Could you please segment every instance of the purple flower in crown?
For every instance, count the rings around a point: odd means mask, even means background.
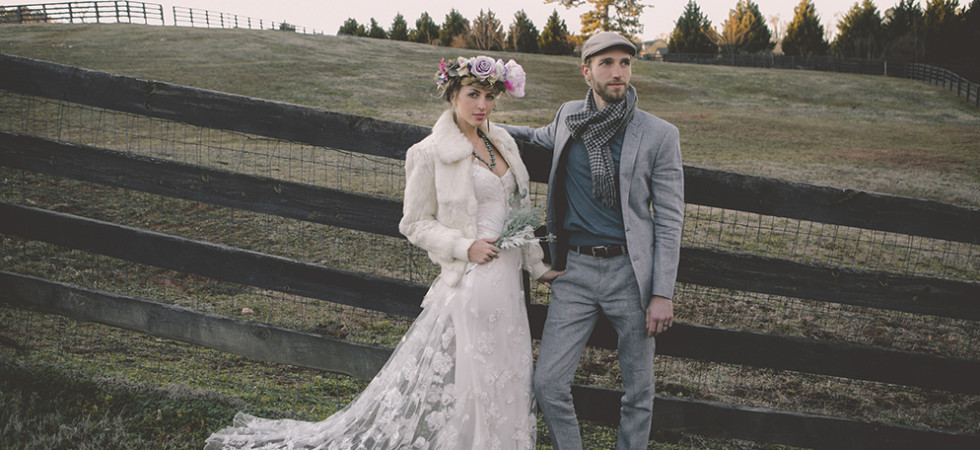
[[[440,62],[439,69],[436,74],[436,83],[441,89],[450,78],[472,76],[491,83],[503,82],[508,93],[515,98],[522,98],[525,94],[525,85],[526,75],[522,67],[512,59],[505,64],[499,59],[495,60],[487,56],[479,56],[472,58],[466,58],[461,56],[447,64],[444,58]]]
[[[496,69],[495,62],[492,58],[485,56],[479,56],[474,59],[471,64],[470,71],[471,74],[483,80],[485,80],[491,77]]]

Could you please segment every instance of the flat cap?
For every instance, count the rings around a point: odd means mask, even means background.
[[[613,47],[622,47],[625,51],[629,52],[631,56],[635,56],[636,52],[635,45],[619,33],[610,31],[604,31],[594,35],[587,40],[583,46],[582,51],[582,59],[583,63],[589,57],[602,52]]]

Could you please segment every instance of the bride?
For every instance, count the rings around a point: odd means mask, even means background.
[[[423,309],[378,375],[352,403],[321,422],[262,419],[239,412],[233,425],[208,437],[206,449],[242,448],[283,449],[531,449],[535,447],[536,429],[535,405],[531,388],[532,360],[531,341],[521,284],[520,269],[528,270],[533,278],[548,284],[561,274],[543,265],[541,247],[530,240],[501,236],[511,208],[529,208],[528,175],[513,139],[503,129],[488,122],[497,96],[506,91],[516,98],[524,95],[524,70],[513,60],[507,63],[484,56],[441,63],[435,80],[449,106],[434,126],[431,134],[407,151],[403,217],[398,228],[412,243],[424,249],[442,269],[423,300]]]

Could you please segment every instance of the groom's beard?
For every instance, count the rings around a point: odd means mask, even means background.
[[[610,88],[609,84],[593,87],[593,89],[607,105],[616,103],[624,99],[629,87],[629,83],[623,83],[623,87],[619,90]]]

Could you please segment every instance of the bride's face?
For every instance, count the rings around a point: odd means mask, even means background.
[[[477,128],[489,117],[494,107],[495,95],[491,90],[485,89],[474,85],[462,86],[459,91],[455,96],[452,102],[457,123],[460,128],[467,127]]]

